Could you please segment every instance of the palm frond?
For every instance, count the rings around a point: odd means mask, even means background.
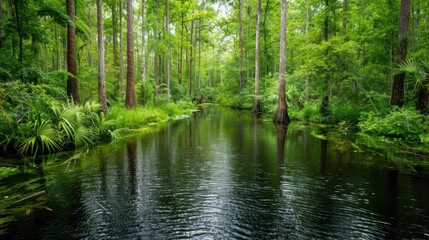
[[[414,61],[410,59],[407,59],[403,61],[403,62],[399,64],[398,68],[398,72],[401,73],[405,73],[410,74],[415,82],[414,87],[415,91],[420,85],[421,87],[424,83],[425,77],[425,72],[419,64],[418,64]]]
[[[94,144],[95,134],[93,130],[84,126],[80,125],[75,130],[74,138],[74,142],[75,146],[88,146]]]
[[[18,138],[17,143],[17,147],[18,153],[24,155],[31,154],[35,155],[47,152],[50,153],[60,149],[62,142],[55,128],[47,121],[41,120],[43,121],[28,122],[22,129],[30,128],[30,131],[23,133],[25,134],[22,138]]]

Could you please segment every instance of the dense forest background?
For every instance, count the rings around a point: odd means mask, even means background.
[[[282,79],[286,80],[286,114],[292,120],[301,120],[319,123],[335,124],[341,131],[358,130],[363,133],[386,136],[418,143],[429,143],[428,111],[429,37],[429,2],[421,0],[322,0],[299,0],[287,1],[258,0],[212,1],[179,0],[171,1],[149,0],[96,0],[0,0],[0,141],[4,152],[11,154],[39,154],[93,144],[98,141],[115,138],[127,129],[134,128],[142,124],[167,118],[193,106],[191,102],[212,102],[238,109],[249,109],[273,117],[281,100]],[[282,28],[286,41],[283,55],[281,50]],[[286,7],[285,20],[281,22],[281,7]]]

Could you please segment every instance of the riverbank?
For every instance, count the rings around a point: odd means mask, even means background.
[[[0,143],[2,156],[8,158],[20,158],[29,157],[34,158],[38,156],[93,146],[105,142],[113,141],[128,135],[144,131],[147,127],[173,119],[186,117],[196,110],[197,106],[190,102],[182,101],[149,106],[139,106],[128,110],[122,106],[116,105],[110,107],[108,115],[103,116],[100,104],[91,101],[81,105],[76,105],[70,102],[64,103],[50,99],[38,99],[38,102],[30,102],[19,108],[8,111],[2,111],[4,117],[0,125]]]

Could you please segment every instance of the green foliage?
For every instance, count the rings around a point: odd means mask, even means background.
[[[9,93],[4,101],[2,105],[3,118],[0,118],[0,144],[3,146],[2,151],[9,154],[34,155],[50,153],[65,149],[76,147],[92,145],[100,139],[105,139],[110,137],[115,125],[113,120],[105,120],[101,113],[101,104],[88,102],[82,105],[76,105],[71,102],[62,103],[48,95],[44,89],[44,85],[39,85],[25,84],[18,82],[3,84],[3,88]]]
[[[399,109],[395,109],[386,115],[374,112],[367,112],[362,114],[360,121],[358,125],[362,132],[367,133],[378,135],[382,135],[405,139],[414,141],[427,140],[427,135],[429,131],[428,125],[428,121],[427,117],[421,115],[415,112],[414,110],[406,108]]]
[[[310,122],[317,123],[323,122],[322,121],[319,110],[320,106],[316,103],[307,103],[304,108],[300,110],[301,109],[292,109],[290,112],[292,120],[293,119]]]
[[[223,94],[218,97],[218,101],[221,105],[229,107],[235,109],[249,109],[252,107],[253,101],[253,95],[249,94],[241,93],[239,94],[231,94],[233,95],[227,94]]]
[[[367,110],[365,108],[357,105],[347,101],[338,99],[332,99],[331,110],[332,108],[332,114],[335,122],[347,122],[351,125],[353,126],[357,126],[360,117],[362,112]]]

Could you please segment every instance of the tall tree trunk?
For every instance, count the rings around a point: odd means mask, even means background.
[[[170,102],[171,94],[171,83],[170,60],[171,48],[168,38],[169,40],[169,33],[170,35],[169,28],[169,21],[170,23],[169,14],[169,1],[166,1],[165,10],[165,15],[166,20],[165,23],[167,42],[167,57],[166,61],[167,87],[167,99],[168,103]]]
[[[243,41],[243,36],[242,17],[242,8],[243,4],[242,1],[244,0],[239,0],[239,14],[238,18],[239,26],[239,50],[240,54],[239,65],[239,84],[240,90],[243,90],[244,88],[243,60],[244,56]]]
[[[190,38],[190,56],[189,63],[189,94],[191,98],[192,96],[192,80],[193,62],[193,34],[194,24],[194,20],[191,21]]]
[[[255,78],[254,101],[252,110],[254,113],[258,113],[262,111],[259,96],[259,78],[260,72],[259,74],[260,68],[260,28],[261,8],[261,0],[258,0],[257,13],[256,29],[255,50]]]
[[[111,6],[112,22],[112,34],[113,54],[113,74],[115,81],[115,95],[117,95],[118,94],[120,89],[120,85],[118,73],[118,66],[117,59],[118,61],[117,46],[117,41],[116,16],[116,6],[115,2],[112,2]]]
[[[267,30],[267,26],[266,21],[269,9],[269,6],[270,0],[267,0],[266,3],[264,11],[264,18],[263,22],[264,30],[264,51],[266,66],[265,65],[266,73],[269,73],[270,71],[270,67],[271,61],[270,56],[268,50],[267,36],[268,36]]]
[[[309,19],[309,0],[306,0],[306,16],[305,33],[305,42],[307,46],[308,44],[308,37]],[[307,73],[305,76],[305,95],[306,103],[308,103],[309,99],[309,77]]]
[[[104,59],[104,55],[103,32],[103,20],[102,15],[103,17],[102,4],[102,0],[97,0],[96,5],[97,3],[97,14],[98,46],[98,99],[102,107],[104,115],[107,115],[107,110],[108,112],[107,105],[106,93],[105,78],[104,72],[105,70]]]
[[[63,36],[62,37],[62,45],[63,55],[64,69],[66,69],[68,65],[67,64],[67,37]]]
[[[132,108],[136,106],[136,92],[135,88],[134,67],[134,51],[133,28],[133,15],[132,0],[126,0],[127,20],[127,82],[126,91],[125,106],[128,108]]]
[[[159,83],[158,76],[158,56],[155,51],[154,56],[154,82],[155,84],[154,89],[155,87],[154,92],[154,101],[157,97],[158,95],[158,81]]]
[[[124,65],[123,46],[123,16],[122,18],[123,12],[123,1],[121,0],[119,0],[119,45],[120,51],[119,49],[120,69],[119,88],[122,95],[124,92]],[[126,1],[128,0],[124,0]]]
[[[23,61],[23,36],[21,23],[20,14],[20,8],[21,6],[19,5],[20,1],[14,1],[15,13],[16,24],[16,28],[18,33],[19,41],[19,54],[18,59],[19,57],[19,61],[22,65],[23,62],[22,59]]]
[[[92,56],[91,48],[92,44],[92,26],[91,11],[91,7],[88,7],[88,20],[89,36],[88,43],[89,41],[89,46],[87,48],[87,52],[88,66],[91,67],[93,63]]]
[[[182,12],[181,15],[181,30],[180,35],[181,33],[180,40],[180,47],[179,45],[180,51],[179,55],[178,70],[178,76],[180,85],[182,85],[182,79],[183,61],[183,45],[184,27],[184,12]]]
[[[55,32],[55,38],[57,42],[56,53],[56,70],[60,70],[61,68],[61,52],[60,54],[61,46],[61,34],[60,30],[56,31]]]
[[[212,86],[215,87],[217,82],[216,79],[217,81],[217,68],[218,60],[216,58],[215,47],[213,46],[212,60],[214,64],[213,79]]]
[[[251,22],[250,15],[251,8],[248,2],[247,1],[246,8],[246,17],[247,21],[246,34],[246,42],[250,42],[250,26]],[[245,80],[246,80],[250,78],[249,74],[254,70],[249,67],[249,51],[246,47],[245,50],[245,62],[246,76]]]
[[[417,94],[416,103],[416,108],[417,112],[421,114],[428,115],[429,111],[428,113],[427,107],[429,103],[429,91],[428,86],[420,84],[417,90],[416,96]]]
[[[322,116],[326,116],[330,115],[329,104],[329,91],[330,73],[326,72],[324,77],[323,86],[323,92],[324,96],[323,96],[321,105],[320,110],[320,112]],[[329,41],[330,25],[330,20],[329,15],[330,7],[329,0],[325,0],[325,6],[326,10],[324,22],[324,39],[327,43]],[[325,53],[327,57],[329,53],[329,49],[328,48]]]
[[[407,48],[408,34],[408,30],[410,11],[410,0],[401,0],[400,15],[399,29],[398,36],[398,41],[396,59],[396,63],[399,64],[406,59]],[[402,106],[404,103],[404,87],[405,73],[399,73],[394,75],[393,79],[391,99],[390,102],[391,105]]]
[[[142,79],[143,83],[145,81],[146,73],[146,57],[145,59],[146,54],[145,50],[146,47],[145,36],[146,38],[145,22],[146,13],[145,8],[145,0],[142,0],[142,69],[143,67],[142,75]]]
[[[67,82],[67,94],[76,104],[80,104],[80,100],[78,90],[77,74],[76,63],[76,44],[75,29],[71,26],[67,24],[67,67],[69,74]],[[75,22],[75,11],[74,0],[66,0],[67,14],[72,22]]]
[[[280,48],[280,59],[279,74],[280,72],[279,87],[278,102],[276,112],[273,121],[276,123],[287,125],[291,122],[288,114],[288,110],[286,98],[285,94],[286,82],[286,26],[287,22],[286,17],[286,0],[281,0],[281,25]]]
[[[201,34],[202,24],[201,17],[198,21],[198,94],[201,98],[201,41],[202,43]]]

